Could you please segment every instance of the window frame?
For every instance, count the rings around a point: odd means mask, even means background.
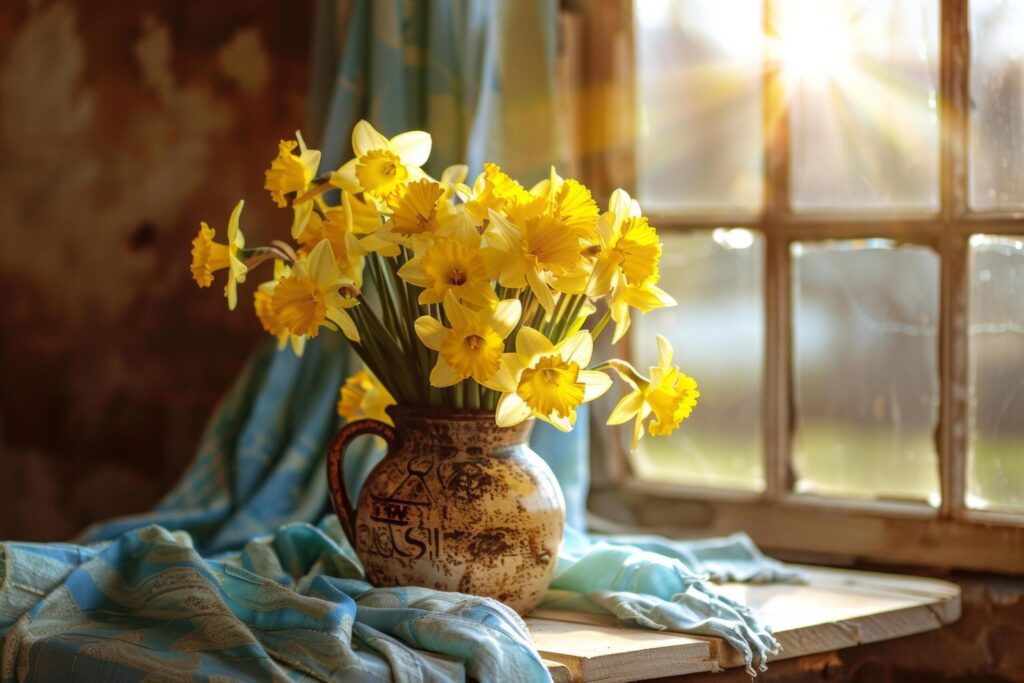
[[[968,509],[964,497],[968,447],[968,362],[969,240],[972,234],[1024,234],[1024,213],[972,213],[968,204],[968,77],[970,56],[968,0],[940,0],[939,157],[940,205],[938,212],[906,214],[794,213],[789,202],[789,119],[780,72],[766,67],[763,74],[764,205],[760,215],[651,214],[651,222],[662,232],[689,232],[727,226],[760,231],[765,241],[765,340],[763,411],[765,490],[753,492],[659,483],[638,478],[631,472],[625,438],[604,428],[598,408],[593,431],[596,443],[607,443],[592,455],[593,477],[590,508],[596,528],[641,527],[670,535],[748,532],[759,545],[783,557],[844,562],[859,560],[1024,574],[1024,514]],[[939,411],[935,435],[942,495],[937,509],[924,502],[852,500],[794,493],[791,460],[793,417],[790,245],[795,241],[856,239],[870,237],[928,246],[940,256]],[[566,6],[582,23],[580,89],[607,93],[606,108],[581,107],[582,111],[606,113],[579,123],[579,148],[603,150],[581,158],[579,172],[604,196],[615,186],[637,187],[635,147],[586,145],[586,139],[633,140],[636,101],[633,4],[628,1],[576,0]],[[764,27],[767,37],[778,35],[774,0],[764,0]],[[623,49],[601,51],[601,40],[627,44],[628,65],[622,65]]]

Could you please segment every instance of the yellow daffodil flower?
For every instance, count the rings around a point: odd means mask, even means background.
[[[278,156],[271,162],[270,168],[265,172],[265,187],[278,207],[284,208],[288,203],[286,195],[292,194],[297,197],[304,194],[317,173],[321,156],[320,151],[308,149],[300,132],[296,130],[296,140],[280,140]],[[293,214],[292,235],[295,239],[302,233],[313,211],[314,203],[307,201],[293,204]],[[299,154],[294,154],[295,147],[299,147]]]
[[[360,370],[348,378],[340,389],[340,397],[337,406],[337,413],[350,422],[362,419],[374,419],[393,426],[393,421],[386,411],[386,407],[397,404],[394,398],[373,374],[365,370]]]
[[[441,303],[449,291],[458,299],[480,306],[492,305],[497,300],[479,245],[480,237],[476,234],[476,243],[467,244],[454,239],[439,239],[424,247],[398,271],[398,275],[407,282],[423,289],[418,298],[419,304]]]
[[[634,452],[644,432],[644,421],[653,416],[648,426],[650,433],[655,436],[670,434],[690,415],[700,395],[695,380],[681,372],[677,366],[671,364],[673,352],[670,342],[664,336],[658,335],[659,354],[657,365],[650,368],[650,379],[643,377],[630,364],[616,359],[607,363],[634,389],[618,402],[607,421],[608,425],[619,425],[635,417],[632,444]]]
[[[438,357],[429,379],[433,387],[448,387],[470,377],[483,386],[494,389],[509,386],[512,380],[503,358],[504,340],[519,321],[522,304],[516,299],[499,301],[494,306],[475,311],[461,305],[449,290],[443,302],[444,312],[451,325],[448,329],[439,321],[429,316],[422,316],[415,321],[416,334],[427,348],[438,352]]]
[[[503,172],[497,164],[488,162],[484,164],[484,171],[475,179],[472,190],[463,185],[458,186],[459,194],[463,197],[466,213],[472,217],[477,225],[481,225],[488,221],[492,210],[503,214],[512,207],[516,210],[515,220],[539,215],[543,208],[543,199],[529,194],[519,183]],[[535,211],[529,215],[523,215],[525,206],[535,207]]]
[[[272,310],[277,319],[293,334],[311,337],[317,336],[320,326],[338,326],[348,339],[357,342],[361,339],[354,321],[345,309],[355,306],[359,302],[353,297],[343,297],[338,291],[343,287],[353,285],[352,281],[343,277],[338,267],[329,241],[324,239],[315,246],[307,257],[301,258],[293,265],[291,274],[278,281],[272,296]]]
[[[306,340],[306,336],[292,334],[274,312],[272,303],[274,291],[280,279],[291,275],[291,269],[286,264],[279,260],[275,260],[274,267],[274,279],[260,284],[254,294],[254,306],[257,317],[264,329],[278,340],[278,348],[283,349],[289,343],[296,356],[302,356]]]
[[[390,217],[375,235],[373,250],[392,257],[400,252],[395,245],[400,245],[420,252],[436,238],[445,237],[479,242],[479,234],[472,222],[467,220],[461,208],[452,206],[450,200],[451,192],[442,184],[425,178],[400,187],[391,196],[389,203],[392,212]]]
[[[432,236],[439,229],[438,210],[439,201],[445,192],[439,183],[426,179],[422,179],[406,185],[401,192],[394,194],[392,201],[392,215],[388,225],[391,232],[403,238],[410,238],[416,236]]]
[[[355,157],[332,174],[330,183],[350,193],[366,192],[379,199],[386,200],[401,184],[427,177],[420,167],[428,160],[432,142],[429,134],[421,131],[406,132],[389,139],[380,134],[369,122],[362,120],[355,125],[352,137],[352,144]]]
[[[265,172],[265,187],[278,207],[284,208],[289,204],[286,195],[293,193],[299,195],[304,193],[317,173],[321,156],[320,151],[308,149],[300,133],[296,131],[296,140],[280,140],[278,156],[272,161],[270,168]],[[299,147],[299,154],[294,154],[295,147]]]
[[[517,334],[515,352],[505,354],[506,362],[512,377],[512,382],[500,388],[502,394],[496,407],[496,421],[499,426],[509,427],[520,423],[532,415],[551,424],[562,431],[570,431],[576,422],[576,408],[604,394],[611,385],[611,378],[603,372],[584,369],[589,364],[593,350],[593,341],[589,331],[579,331],[554,346],[541,332],[524,326]]]
[[[595,227],[598,219],[599,211],[597,204],[588,188],[575,179],[562,179],[551,166],[549,178],[540,182],[529,190],[531,195],[545,198],[547,202],[546,212],[566,225],[571,231],[588,244],[596,241]]]
[[[659,264],[662,248],[657,232],[641,214],[639,205],[623,189],[613,191],[609,204],[609,211],[602,215],[597,224],[600,250],[597,254],[593,274],[588,293],[594,296],[603,296],[620,286],[630,285],[638,287],[657,281],[659,277]]]
[[[245,282],[247,267],[242,259],[242,253],[245,247],[245,241],[240,226],[240,215],[244,205],[244,200],[240,200],[234,209],[229,220],[227,231],[227,244],[221,244],[213,241],[215,230],[202,221],[199,232],[192,242],[192,258],[191,271],[194,279],[200,288],[212,285],[213,273],[224,268],[228,268],[228,277],[225,292],[229,309],[234,310],[237,304],[237,284]]]
[[[612,342],[617,343],[629,329],[631,321],[630,314],[630,308],[636,308],[644,314],[654,309],[677,305],[675,299],[652,283],[648,283],[638,287],[630,285],[620,286],[614,290],[609,303],[609,308],[612,320],[616,323],[613,335]]]
[[[542,307],[550,313],[555,308],[551,288],[570,293],[581,293],[586,286],[589,262],[582,257],[580,239],[560,220],[547,214],[525,221],[521,229],[492,209],[490,223],[485,234],[487,245],[483,252],[488,271],[496,275],[501,286],[518,289],[528,286]]]
[[[352,281],[357,289],[362,288],[363,268],[364,258],[367,252],[356,236],[354,230],[355,224],[352,206],[354,199],[349,193],[342,192],[343,206],[327,208],[322,217],[318,213],[312,216],[306,229],[298,239],[301,245],[299,255],[307,255],[322,239],[330,242],[332,252],[342,275]]]

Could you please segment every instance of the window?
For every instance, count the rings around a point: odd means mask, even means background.
[[[671,337],[682,365],[701,382],[702,406],[669,440],[646,440],[631,458],[616,449],[617,488],[637,495],[621,495],[636,523],[717,533],[743,528],[774,552],[838,554],[878,560],[1024,572],[1024,46],[1024,4],[1006,0],[749,0],[644,0],[632,4],[636,116],[636,189],[665,243],[662,286],[681,302],[677,308],[653,312],[634,323],[638,342],[658,331]],[[655,349],[635,347],[633,359],[647,365]]]

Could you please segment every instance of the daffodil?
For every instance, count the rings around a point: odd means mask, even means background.
[[[496,421],[499,426],[509,427],[520,423],[532,415],[551,424],[562,431],[570,431],[576,420],[576,410],[579,406],[604,394],[611,385],[611,378],[603,372],[585,369],[589,363],[593,352],[593,341],[589,331],[580,330],[555,346],[541,332],[529,327],[522,327],[517,334],[515,352],[504,354],[512,381],[499,388],[502,392],[496,408]]]
[[[234,310],[237,304],[237,284],[245,281],[247,271],[247,267],[242,259],[242,253],[245,247],[245,240],[240,228],[240,215],[244,205],[244,200],[239,200],[230,217],[227,230],[227,244],[221,244],[213,241],[215,230],[202,221],[199,232],[193,241],[191,271],[194,279],[200,288],[212,285],[213,273],[224,268],[228,268],[228,277],[225,289],[229,309]]]
[[[580,238],[570,230],[564,222],[548,214],[543,214],[524,222],[521,228],[492,210],[490,223],[485,234],[487,245],[483,252],[489,271],[495,274],[499,283],[505,287],[519,289],[528,286],[542,307],[550,313],[554,308],[554,298],[550,287],[569,293],[580,293],[585,288],[589,263],[581,254]]]
[[[388,199],[392,213],[390,219],[377,231],[372,249],[392,257],[400,252],[394,245],[400,245],[419,252],[437,237],[458,238],[479,243],[479,234],[471,221],[466,220],[464,212],[452,206],[449,200],[450,192],[440,183],[427,179],[422,179],[401,187]]]
[[[524,218],[528,216],[519,215],[523,206],[531,205],[537,208],[531,215],[539,215],[544,203],[542,199],[529,194],[519,183],[503,172],[497,164],[488,162],[484,164],[484,171],[475,179],[472,190],[462,185],[460,193],[463,197],[466,211],[480,225],[490,220],[490,211],[501,213],[514,206],[517,210],[516,218]]]
[[[391,232],[406,238],[422,235],[431,235],[439,229],[438,212],[438,202],[445,193],[439,183],[424,179],[407,184],[392,202],[392,214],[389,224]]]
[[[634,418],[633,440],[632,444],[635,451],[644,431],[644,421],[653,416],[648,425],[649,432],[655,436],[670,434],[690,415],[700,395],[694,379],[682,373],[676,365],[672,365],[673,350],[670,343],[665,337],[657,335],[659,351],[657,365],[650,368],[650,378],[644,378],[630,364],[623,361],[615,360],[608,363],[634,390],[622,398],[614,408],[608,420],[608,425],[617,425]]]
[[[352,285],[352,281],[343,277],[338,267],[329,241],[325,239],[317,244],[307,256],[299,259],[292,268],[291,274],[278,281],[272,296],[272,309],[275,316],[292,334],[310,337],[316,337],[321,326],[338,326],[348,339],[358,342],[360,338],[354,321],[346,310],[359,303],[353,296],[343,297],[339,291],[343,287]]]
[[[429,379],[432,386],[447,387],[471,377],[483,386],[495,389],[508,386],[512,380],[504,361],[504,340],[520,319],[521,305],[518,299],[503,300],[490,307],[475,311],[460,304],[450,290],[445,296],[443,308],[451,327],[447,328],[438,320],[429,316],[422,316],[415,321],[416,334],[427,348],[438,352],[438,357]]]
[[[424,247],[398,271],[398,275],[408,283],[424,288],[417,299],[420,304],[438,303],[444,300],[447,293],[451,292],[460,301],[466,301],[479,306],[492,305],[497,298],[493,289],[484,259],[479,248],[479,235],[475,243],[467,244],[454,239],[439,239]]]
[[[283,140],[279,142],[278,156],[271,162],[271,166],[265,173],[265,187],[279,208],[287,207],[288,203],[286,195],[293,194],[300,195],[306,191],[310,183],[316,175],[321,157],[320,151],[308,149],[300,133],[296,131],[296,140]],[[294,153],[295,147],[299,147],[299,154]]]
[[[472,189],[464,185],[459,185],[467,212],[480,224],[489,219],[491,211],[500,211],[504,208],[506,200],[518,190],[525,191],[522,186],[501,169],[499,165],[488,162],[483,165],[483,172],[479,174],[473,182]]]
[[[625,334],[631,325],[630,311],[631,307],[646,313],[654,309],[677,305],[674,298],[651,282],[640,286],[626,285],[617,287],[613,292],[609,302],[609,310],[612,320],[616,322],[612,342],[617,343]]]
[[[639,204],[622,189],[613,191],[609,204],[609,211],[602,215],[597,224],[599,246],[589,291],[592,296],[603,296],[620,286],[630,285],[636,287],[657,281],[659,274],[659,262],[662,252],[662,247],[656,231],[641,214]]]
[[[278,283],[282,278],[290,276],[292,269],[280,260],[275,260],[274,267],[274,279],[260,284],[254,293],[254,307],[257,317],[264,329],[278,340],[278,348],[283,349],[289,343],[296,356],[301,356],[304,350],[306,339],[305,335],[293,335],[273,311],[273,295]]]
[[[299,255],[307,255],[321,240],[326,240],[330,243],[332,252],[342,275],[352,281],[357,289],[362,287],[363,262],[367,251],[360,242],[354,231],[355,224],[352,206],[354,199],[349,193],[342,192],[342,206],[328,208],[321,217],[319,213],[311,217],[307,228],[298,239],[301,245]]]
[[[374,419],[393,426],[393,421],[387,413],[386,408],[397,403],[394,398],[372,373],[365,370],[360,370],[348,378],[340,389],[340,397],[337,406],[337,413],[350,422],[362,419]]]
[[[330,183],[350,193],[366,192],[378,199],[385,200],[402,184],[426,177],[421,167],[428,159],[432,143],[430,135],[421,131],[406,132],[389,139],[383,136],[368,121],[362,120],[355,125],[352,137],[352,144],[355,157],[332,174]]]
[[[549,178],[540,182],[531,189],[529,194],[545,198],[547,202],[546,212],[566,225],[570,230],[587,243],[593,242],[596,238],[595,228],[599,213],[599,209],[589,189],[575,179],[562,179],[551,166]]]

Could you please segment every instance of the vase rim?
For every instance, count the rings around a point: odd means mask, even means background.
[[[422,405],[393,405],[386,408],[386,412],[394,418],[411,418],[440,419],[460,421],[472,421],[479,422],[489,420],[493,422],[495,418],[495,411],[486,409],[454,408],[444,406]]]

